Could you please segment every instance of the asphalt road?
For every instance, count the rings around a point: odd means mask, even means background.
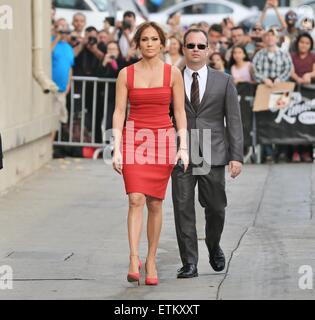
[[[127,202],[122,180],[100,160],[95,162],[70,159],[66,160],[55,160],[0,198],[0,266],[11,266],[13,273],[13,289],[0,290],[0,299],[184,299],[315,299],[315,289],[303,289],[299,287],[304,266],[315,271],[315,164],[245,165],[242,176],[235,180],[227,178],[227,193],[229,202],[227,210],[226,223],[222,239],[222,246],[227,259],[227,268],[218,274],[210,267],[204,242],[204,217],[202,209],[198,207],[197,223],[200,255],[198,278],[183,280],[176,279],[176,271],[181,266],[176,241],[170,189],[164,205],[164,219],[158,258],[159,286],[153,287],[130,285],[126,280],[128,265],[128,246],[126,226]],[[141,258],[145,259],[146,243],[144,231],[141,246]],[[313,278],[308,277],[307,284],[314,283]]]

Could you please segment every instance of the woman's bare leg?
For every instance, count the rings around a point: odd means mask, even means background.
[[[148,216],[147,227],[148,249],[146,264],[147,275],[149,278],[153,278],[157,277],[156,262],[156,255],[160,237],[162,224],[162,200],[150,197],[147,197]]]
[[[143,223],[143,210],[145,203],[145,195],[138,193],[130,193],[129,196],[129,201],[128,224],[128,233],[130,252],[130,262],[129,273],[135,273],[139,272],[139,245],[142,231]]]

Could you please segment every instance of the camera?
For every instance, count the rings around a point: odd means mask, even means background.
[[[263,42],[262,38],[260,37],[252,37],[252,39],[255,43],[259,43]]]
[[[98,41],[96,37],[89,37],[88,40],[88,44],[90,45],[94,45],[98,43]]]
[[[111,59],[115,59],[117,58],[113,55],[111,55],[110,57]]]
[[[131,26],[130,22],[127,21],[123,21],[122,24],[122,29],[124,30],[131,29],[132,26]]]

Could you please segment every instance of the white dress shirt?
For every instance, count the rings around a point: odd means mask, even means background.
[[[198,72],[199,93],[200,98],[199,101],[201,102],[205,92],[206,88],[207,81],[208,75],[208,69],[206,64],[202,68],[196,71],[192,70],[186,66],[185,70],[184,71],[184,78],[185,88],[186,94],[190,102],[191,94],[191,87],[193,80],[192,74],[195,72]]]

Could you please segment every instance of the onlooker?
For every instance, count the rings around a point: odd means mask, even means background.
[[[314,47],[314,43],[312,37],[307,33],[303,33],[298,36],[296,42],[296,46],[295,51],[297,52],[291,54],[294,67],[291,77],[295,81],[299,84],[308,84],[312,82],[315,78],[315,55],[312,51]],[[292,161],[295,162],[312,162],[312,146],[304,145],[294,146],[293,148]]]
[[[169,16],[167,22],[168,30],[167,30],[169,36],[174,35],[181,37],[183,36],[183,31],[180,25],[181,14],[178,12],[176,12],[176,13]]]
[[[137,48],[135,41],[132,41],[130,47],[129,51],[128,52],[127,57],[124,58],[126,63],[126,66],[128,66],[137,62],[141,59],[139,52],[139,50]]]
[[[210,27],[208,23],[206,21],[203,21],[199,22],[196,26],[197,29],[200,29],[207,33],[208,33]]]
[[[115,17],[106,17],[104,21],[104,25],[103,30],[109,33],[110,34],[116,33],[114,32],[116,31],[115,24]]]
[[[228,61],[230,60],[233,46],[242,46],[245,47],[246,50],[249,55],[253,55],[255,51],[255,47],[252,43],[251,38],[250,36],[245,34],[243,27],[239,26],[235,26],[237,27],[232,28],[231,33],[232,44],[233,44],[232,48],[231,48],[227,51],[225,56],[225,60]]]
[[[263,83],[269,87],[273,87],[275,83],[283,81],[287,81],[290,77],[292,69],[292,61],[290,56],[287,52],[281,51],[277,45],[278,41],[278,34],[275,29],[271,28],[264,35],[263,39],[265,44],[265,48],[257,52],[253,60],[254,73],[257,83]],[[266,162],[270,163],[274,161],[272,145],[263,145],[263,151]],[[287,147],[283,146],[278,146],[275,151],[279,161],[283,161],[287,159]]]
[[[209,29],[208,33],[209,51],[209,55],[213,54],[215,52],[219,52],[220,50],[220,44],[219,42],[222,36],[222,28],[220,24],[213,24]]]
[[[285,21],[287,26],[286,31],[287,36],[290,38],[291,42],[298,36],[299,30],[296,26],[298,20],[298,16],[297,15],[293,10],[289,10],[285,15]]]
[[[106,50],[99,45],[98,40],[98,34],[96,28],[92,27],[88,27],[85,31],[85,36],[78,46],[75,47],[76,61],[74,71],[75,76],[94,76],[97,68],[98,68],[100,61],[104,59],[105,54]]]
[[[135,34],[136,28],[136,18],[135,13],[131,11],[128,11],[124,13],[121,28],[121,34],[119,40],[119,44],[120,50],[124,58],[125,57],[126,57],[130,48],[130,45],[132,41]]]
[[[74,55],[72,47],[68,44],[67,39],[70,32],[68,24],[66,23],[64,19],[59,19],[55,24],[55,35],[52,36],[52,79],[57,85],[59,89],[58,93],[55,94],[53,98],[53,106],[54,110],[58,115],[61,123],[68,123],[68,114],[66,106],[66,97],[70,90],[71,86],[72,68],[74,64]],[[54,131],[52,138],[55,139],[55,133]]]
[[[222,24],[223,35],[227,37],[227,38],[231,38],[231,31],[235,26],[235,25],[233,21],[230,17],[229,17],[222,19],[222,22],[221,26]]]
[[[263,48],[264,48],[263,36],[265,31],[262,25],[258,22],[254,25],[254,26],[250,34],[252,42],[252,44],[254,48],[254,53],[253,51],[251,56],[250,54],[249,57],[251,60],[256,53],[256,52]]]
[[[257,83],[264,83],[269,87],[273,87],[274,83],[282,81],[286,81],[290,78],[292,67],[292,61],[290,55],[286,52],[281,51],[277,45],[278,41],[278,35],[277,31],[271,28],[264,35],[263,39],[265,44],[265,48],[257,52],[253,59],[254,72]]]
[[[219,52],[224,56],[225,56],[228,49],[230,48],[231,44],[231,43],[227,37],[223,35],[224,36],[221,36],[219,43],[220,47]]]
[[[228,71],[226,68],[226,61],[225,61],[223,56],[218,52],[214,52],[210,57],[210,67],[211,67],[216,70],[223,72],[228,73]]]
[[[112,129],[112,120],[115,107],[115,96],[116,92],[115,87],[115,83],[110,83],[108,90],[108,97],[107,112],[106,119],[103,119],[104,115],[104,98],[105,90],[99,90],[98,95],[98,102],[96,114],[96,142],[102,142],[102,135],[101,126],[103,122],[103,129],[107,130]],[[110,41],[107,45],[107,53],[105,56],[103,61],[99,67],[97,72],[97,76],[101,78],[107,78],[116,79],[121,69],[127,64],[121,54],[118,43],[114,41]],[[109,143],[111,135],[107,134],[105,138],[106,143]]]
[[[76,13],[73,17],[72,26],[73,24],[74,29],[73,31],[80,37],[84,37],[84,33],[86,25],[86,16],[82,13]]]
[[[303,33],[298,36],[296,42],[296,46],[295,51],[297,52],[291,54],[294,68],[292,74],[292,79],[299,84],[308,84],[312,82],[315,78],[315,53],[312,51],[314,47],[314,42],[311,36],[307,33]]]
[[[103,31],[98,32],[98,47],[102,52],[106,53],[107,51],[107,45],[110,41],[114,41],[111,36],[107,31],[101,30]]]
[[[170,64],[176,66],[180,69],[182,70],[184,68],[185,64],[183,53],[183,45],[179,39],[175,36],[171,36],[168,40],[169,44],[168,45],[168,52],[164,54],[164,59],[167,64]]]
[[[230,62],[230,68],[231,74],[236,85],[237,84],[243,82],[244,82],[252,83],[254,78],[253,73],[253,68],[247,53],[244,47],[240,46],[235,46],[232,51],[232,54]]]

